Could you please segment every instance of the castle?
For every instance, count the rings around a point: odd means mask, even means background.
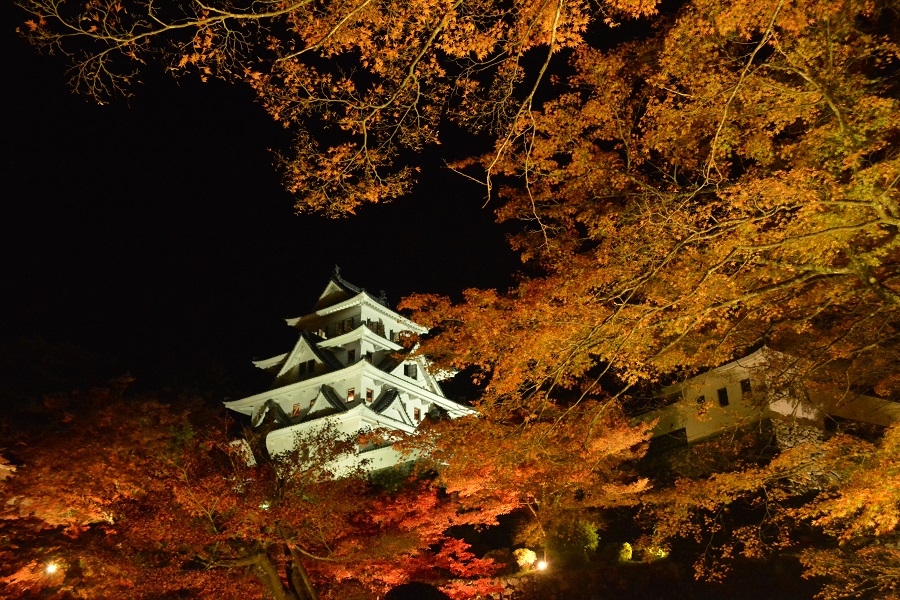
[[[337,267],[309,314],[287,320],[287,324],[298,331],[298,340],[290,351],[267,359],[254,361],[255,365],[271,374],[274,381],[270,390],[237,400],[224,402],[227,408],[250,417],[254,428],[267,423],[266,447],[271,456],[293,450],[299,435],[329,423],[339,434],[362,438],[366,432],[377,430],[410,434],[427,418],[455,418],[475,412],[447,398],[423,357],[409,356],[399,341],[406,333],[423,334],[428,330],[391,309],[383,295],[376,297],[344,280]],[[346,459],[347,465],[336,465],[337,471],[355,461],[369,471],[388,468],[410,460],[390,445],[366,443],[360,446],[356,456]]]

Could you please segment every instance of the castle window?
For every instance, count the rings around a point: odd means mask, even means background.
[[[417,379],[417,364],[405,364],[404,367],[404,375],[413,379]]]
[[[751,382],[749,378],[740,381],[741,388],[742,394],[746,394],[752,392]]]
[[[420,422],[421,420],[421,412],[420,408],[414,408],[414,418],[416,422]]]
[[[352,349],[348,350],[348,364],[351,363],[355,362],[356,356],[356,354],[355,349]]]
[[[729,401],[727,388],[719,388],[717,392],[718,396],[718,401],[720,406],[724,407],[729,405]]]
[[[374,393],[372,389],[366,389],[366,393],[365,398],[366,403],[370,403],[373,401],[373,397]]]
[[[347,401],[352,403],[355,399],[355,388],[349,388],[347,392]]]
[[[373,359],[373,355],[372,352],[366,352],[365,355],[365,359],[367,362],[371,364]]]
[[[383,322],[380,320],[376,321],[371,319],[367,319],[366,324],[369,329],[373,332],[383,337],[384,335],[384,329]]]
[[[297,403],[293,405],[293,407],[291,417],[295,418],[299,416],[301,411],[301,403]]]

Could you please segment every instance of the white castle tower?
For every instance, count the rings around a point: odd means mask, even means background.
[[[227,408],[251,417],[253,426],[260,426],[264,421],[275,426],[266,436],[266,446],[271,455],[293,450],[298,435],[329,422],[341,433],[351,435],[377,429],[412,433],[425,418],[443,416],[454,418],[475,412],[446,398],[436,379],[428,370],[426,360],[420,357],[403,358],[404,349],[398,342],[403,332],[422,334],[428,330],[390,309],[383,295],[377,298],[345,281],[337,267],[310,314],[287,320],[288,325],[298,330],[299,337],[292,351],[253,363],[275,377],[270,390],[238,400],[225,402]],[[356,457],[370,471],[391,467],[405,460],[392,446],[371,446],[361,448]]]

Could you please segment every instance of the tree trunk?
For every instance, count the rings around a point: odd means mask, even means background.
[[[306,600],[299,597],[285,586],[275,567],[267,555],[263,554],[258,554],[253,561],[254,573],[276,600]]]
[[[304,582],[297,565],[295,563],[297,558],[291,550],[288,544],[285,544],[285,554],[291,557],[286,566],[287,575],[293,590],[301,600],[312,600],[308,592],[307,587]]]
[[[292,560],[289,567],[289,574],[292,582],[298,594],[304,600],[319,600],[318,595],[313,586],[306,570],[302,563],[300,555],[295,548],[288,545],[288,547]]]

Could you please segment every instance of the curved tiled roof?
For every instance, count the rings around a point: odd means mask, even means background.
[[[265,402],[263,406],[266,410],[266,417],[270,414],[272,415],[276,423],[281,426],[288,426],[293,423],[292,419],[287,414],[278,403],[270,399]]]
[[[333,388],[329,385],[323,384],[320,389],[323,396],[328,401],[330,405],[343,412],[349,409]]]
[[[331,351],[317,345],[323,340],[318,336],[313,334],[305,330],[301,330],[300,335],[307,343],[311,350],[322,363],[333,370],[339,370],[345,367],[334,355]]]
[[[370,407],[374,412],[380,413],[391,405],[399,394],[398,390],[394,388],[386,388],[385,387]]]
[[[343,278],[340,274],[340,269],[338,265],[335,265],[334,271],[331,277],[331,281],[335,283],[340,288],[349,295],[354,296],[360,293],[365,293],[371,298],[383,306],[390,308],[384,291],[382,291],[379,297],[375,297],[365,289],[354,285]]]

